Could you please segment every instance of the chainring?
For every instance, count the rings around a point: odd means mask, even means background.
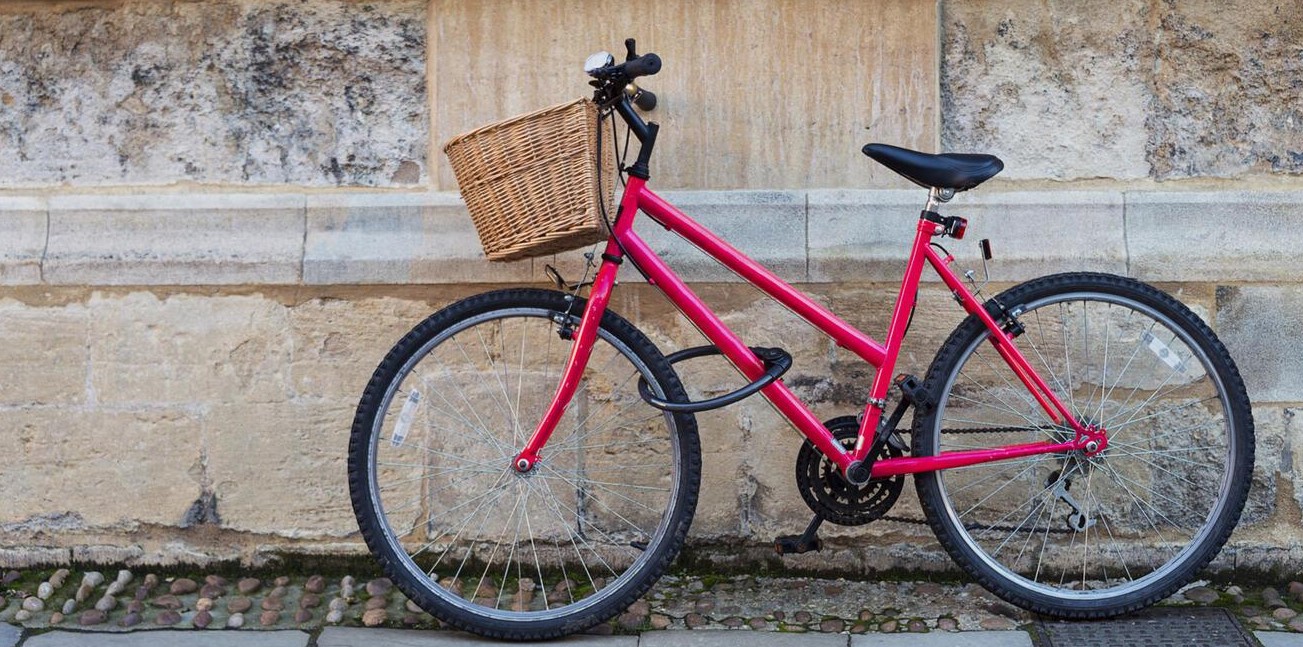
[[[904,476],[900,475],[871,481],[862,486],[856,486],[847,481],[835,464],[826,458],[810,441],[806,439],[799,451],[796,463],[796,479],[799,492],[809,508],[826,520],[841,526],[858,526],[877,520],[888,513],[903,490]],[[853,448],[857,441],[859,425],[855,416],[843,416],[824,422],[825,426],[845,448]],[[902,451],[887,444],[872,459],[902,456]]]

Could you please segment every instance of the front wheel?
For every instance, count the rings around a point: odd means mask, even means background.
[[[557,389],[584,302],[555,291],[504,290],[471,297],[434,314],[399,341],[376,370],[359,403],[352,430],[348,467],[352,503],[365,541],[397,586],[421,607],[452,626],[494,638],[514,640],[548,639],[583,630],[616,615],[646,592],[678,553],[692,518],[700,481],[701,459],[694,417],[651,409],[638,395],[639,377],[661,398],[686,402],[687,397],[668,362],[643,334],[613,312],[604,313],[589,362],[575,395],[534,468],[522,475],[511,466]]]
[[[1190,581],[1219,551],[1237,523],[1249,489],[1254,453],[1251,407],[1236,366],[1213,332],[1183,304],[1150,286],[1124,277],[1081,273],[1050,276],[1017,286],[996,298],[1026,329],[1014,341],[1025,358],[1081,423],[1103,427],[1109,443],[1101,454],[1045,454],[922,474],[916,478],[919,498],[933,531],[945,549],[978,582],[1004,599],[1034,612],[1066,618],[1099,618],[1125,613],[1156,602]],[[916,416],[913,438],[915,456],[1033,442],[1072,440],[1073,432],[1066,424],[1053,424],[990,344],[988,330],[971,315],[949,338],[931,365],[926,381],[935,407]]]

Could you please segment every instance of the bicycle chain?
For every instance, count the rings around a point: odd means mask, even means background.
[[[1025,427],[995,427],[993,428],[966,428],[944,429],[942,434],[1010,433],[1030,431]],[[919,525],[929,525],[926,519],[893,515],[881,515],[876,520]],[[991,530],[1013,532],[1021,529],[1013,526],[982,526],[974,524],[965,524],[965,530]],[[1069,529],[1046,529],[1051,534],[1063,534],[1076,531]],[[909,434],[911,430],[904,430],[896,429],[897,434]],[[1052,427],[1040,429],[1057,429]]]

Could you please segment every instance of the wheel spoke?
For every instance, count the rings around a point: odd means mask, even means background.
[[[509,463],[555,395],[572,346],[554,341],[558,329],[551,318],[568,307],[559,294],[517,290],[519,304],[487,309],[474,305],[479,296],[449,307],[467,314],[433,316],[394,349],[363,397],[353,434],[366,433],[364,474],[350,482],[362,485],[377,514],[373,529],[359,512],[364,534],[373,550],[397,557],[395,577],[417,579],[403,583],[433,593],[431,612],[450,609],[529,632],[533,622],[564,620],[574,626],[623,611],[617,607],[631,587],[645,586],[667,562],[644,557],[677,552],[687,519],[679,498],[684,478],[699,478],[684,467],[700,463],[695,427],[682,430],[679,417],[648,409],[632,388],[644,376],[658,393],[680,398],[667,384],[671,369],[627,324],[603,319],[577,390],[533,470],[521,475]],[[350,470],[360,464],[351,453]]]
[[[1001,305],[1017,314],[1025,331],[1017,338],[1033,368],[1082,425],[1101,425],[1109,442],[1101,453],[1076,450],[1011,461],[990,462],[917,475],[921,497],[943,544],[976,578],[997,584],[1003,594],[1065,613],[1079,600],[1160,598],[1194,577],[1197,556],[1210,544],[1220,547],[1230,529],[1216,523],[1242,506],[1249,474],[1236,458],[1249,434],[1232,412],[1249,410],[1246,400],[1226,386],[1237,379],[1217,368],[1228,361],[1195,316],[1176,304],[1153,297],[1151,289],[1113,277],[1085,275],[1037,281],[999,296]],[[1042,437],[1061,443],[1075,437],[1069,424],[1049,425],[1035,419],[1039,409],[1026,390],[988,350],[989,333],[971,317],[939,354],[928,375],[936,386],[934,411],[922,413],[915,434],[916,456],[998,447]]]

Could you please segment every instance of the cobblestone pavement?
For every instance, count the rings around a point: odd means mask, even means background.
[[[363,644],[363,635],[377,636],[376,631],[412,630],[385,635],[403,644],[426,645],[472,644],[465,633],[441,630],[439,622],[406,599],[386,578],[362,579],[349,576],[196,573],[186,577],[125,570],[91,572],[46,569],[0,573],[0,645],[152,645],[180,629],[190,629],[184,642],[162,644],[244,645],[242,635],[322,646]],[[1031,645],[1027,630],[1034,618],[971,584],[897,581],[847,581],[803,577],[705,576],[666,575],[649,594],[617,618],[590,631],[587,638],[613,637],[599,644],[745,645],[755,647],[762,634],[793,641],[796,634],[808,634],[810,646],[818,635],[838,645]],[[1262,632],[1264,644],[1303,647],[1303,582],[1291,582],[1280,588],[1197,584],[1166,600],[1165,605],[1214,605],[1229,608],[1247,629]],[[82,641],[92,635],[98,642]]]

